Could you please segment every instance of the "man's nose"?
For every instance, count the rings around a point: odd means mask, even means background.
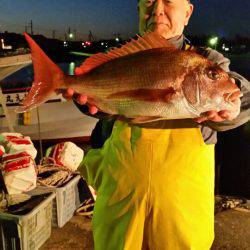
[[[164,5],[163,0],[156,0],[154,4],[154,8],[153,13],[155,16],[159,16],[164,15]]]

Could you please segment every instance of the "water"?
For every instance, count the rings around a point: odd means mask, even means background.
[[[5,89],[13,89],[18,88],[29,87],[32,85],[33,79],[33,73],[34,75],[33,66],[31,65],[22,69],[8,77],[4,79],[1,83],[2,88]],[[63,70],[65,74],[73,75],[75,67],[79,66],[82,62],[83,61],[78,60],[78,61],[67,63],[58,63],[57,65]]]

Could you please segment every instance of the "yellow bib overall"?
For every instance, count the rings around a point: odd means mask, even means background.
[[[176,128],[176,124],[185,121],[167,121],[168,127],[164,129],[141,128],[137,126],[131,126],[124,122],[116,121],[111,137],[105,143],[103,148],[90,150],[84,159],[79,169],[89,184],[97,190],[97,198],[94,211],[93,227],[95,250],[138,250],[142,249],[165,250],[183,250],[187,249],[200,250],[207,250],[211,247],[214,236],[214,214],[214,145],[205,145],[199,127],[183,128]]]

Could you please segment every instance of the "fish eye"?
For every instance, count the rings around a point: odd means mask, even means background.
[[[210,69],[207,71],[207,75],[210,79],[214,80],[218,80],[220,77],[220,76],[219,72],[216,71],[212,69]]]

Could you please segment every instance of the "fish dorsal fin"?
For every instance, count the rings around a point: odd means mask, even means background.
[[[79,75],[80,74],[84,74],[101,65],[116,58],[117,58],[132,54],[142,51],[150,49],[159,48],[163,48],[165,47],[175,49],[173,45],[170,43],[164,38],[156,33],[152,32],[148,33],[147,33],[142,37],[138,36],[138,40],[132,39],[120,48],[115,48],[111,49],[108,53],[98,53],[85,60],[83,64],[75,69],[75,74]]]

